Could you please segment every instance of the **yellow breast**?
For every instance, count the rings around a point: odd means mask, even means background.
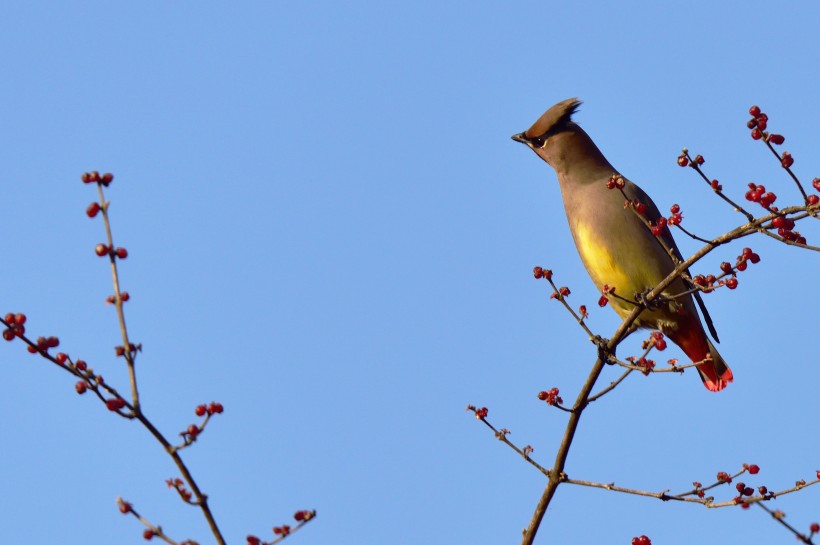
[[[617,287],[626,296],[627,292],[621,290],[633,289],[633,282],[627,275],[623,267],[615,258],[609,247],[601,242],[586,225],[578,224],[575,228],[575,236],[579,252],[586,268],[596,285],[600,288],[605,284]]]

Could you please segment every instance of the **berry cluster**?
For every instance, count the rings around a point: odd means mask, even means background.
[[[667,225],[667,219],[662,216],[655,221],[650,222],[650,228],[653,235],[657,237],[662,234],[664,229]]]
[[[798,231],[794,231],[795,223],[793,219],[784,215],[780,215],[772,219],[771,226],[773,228],[777,228],[777,234],[785,240],[795,242],[799,244],[806,244],[806,239]],[[810,195],[809,198],[814,197],[818,197],[815,195]]]
[[[552,277],[552,271],[548,269],[544,269],[539,266],[533,267],[533,275],[535,279],[539,279],[543,278],[549,281]]]
[[[671,215],[667,221],[668,225],[679,225],[682,221],[683,218],[680,206],[677,204],[673,204],[670,208]]]
[[[206,405],[198,405],[195,410],[195,415],[200,416],[218,414],[222,413],[224,409],[222,404],[217,402],[212,402]]]
[[[22,337],[25,333],[25,329],[24,325],[27,319],[24,313],[6,313],[4,323],[7,327],[7,329],[3,331],[3,338],[7,341],[11,341],[17,337]]]
[[[759,203],[762,207],[768,210],[771,210],[771,205],[776,201],[777,197],[773,192],[767,192],[765,186],[752,183],[748,184],[749,189],[745,195],[746,200]]]
[[[269,545],[280,541],[285,537],[289,535],[298,528],[312,519],[316,516],[316,511],[301,510],[296,512],[293,518],[300,525],[293,529],[288,525],[276,526],[272,528],[272,531],[277,538],[273,541],[264,541],[257,536],[253,535],[248,535],[246,538],[247,545]]]
[[[186,488],[183,480],[179,478],[170,478],[165,481],[169,488],[175,489],[183,500],[188,503],[194,503],[192,499],[192,493]]]
[[[212,415],[216,414],[220,414],[224,411],[223,404],[216,402],[212,402],[206,405],[204,404],[198,405],[195,409],[195,414],[200,417],[204,416],[205,418],[201,424],[191,424],[179,435],[183,437],[183,444],[176,448],[184,448],[196,441],[198,437],[204,430]]]
[[[642,342],[642,349],[646,350],[653,347],[659,351],[664,351],[667,347],[667,343],[664,337],[664,334],[659,331],[653,331],[650,333],[650,337]]]
[[[623,189],[625,186],[625,181],[622,176],[617,174],[613,174],[609,179],[606,184],[608,189]]]
[[[749,262],[756,265],[760,260],[760,256],[751,250],[752,249],[747,247],[742,249],[742,254],[738,257],[734,266],[727,262],[721,262],[720,267],[722,274],[717,277],[711,274],[707,275],[696,275],[692,280],[695,285],[700,287],[703,292],[710,292],[720,286],[725,286],[729,289],[736,289],[738,285],[738,281],[736,277],[736,272],[741,272],[746,270]],[[731,277],[724,280],[727,275]]]
[[[103,243],[100,243],[95,246],[95,252],[99,257],[103,257],[108,256],[115,257],[120,259],[124,259],[128,257],[128,251],[124,248],[120,247],[114,248]]]
[[[551,299],[556,299],[561,300],[571,294],[571,292],[569,288],[565,286],[561,286],[557,292],[553,292],[550,296]]]
[[[778,134],[771,134],[766,132],[768,121],[768,116],[760,110],[759,106],[753,106],[749,109],[749,113],[752,117],[747,123],[747,128],[751,129],[751,137],[755,140],[762,140],[770,144],[781,145],[785,142],[785,136]],[[780,156],[782,168],[788,169],[794,164],[794,160],[789,152],[785,152]]]
[[[609,300],[608,294],[615,294],[615,287],[611,286],[605,284],[602,289],[602,294],[598,301],[599,307],[604,307],[608,304]]]
[[[702,155],[698,155],[690,162],[688,154],[688,151],[685,147],[682,151],[681,155],[678,156],[677,160],[677,164],[681,167],[685,167],[690,166],[693,168],[697,168],[705,163],[705,159]]]
[[[539,392],[537,396],[539,400],[544,401],[550,406],[554,406],[563,403],[563,399],[559,395],[559,388],[554,387],[548,391],[543,391]]]
[[[110,173],[105,173],[101,175],[98,171],[94,171],[88,172],[82,174],[81,178],[82,182],[87,184],[92,183],[97,183],[105,187],[107,187],[113,180],[114,176]]]
[[[631,356],[625,359],[637,367],[641,368],[641,373],[648,377],[651,371],[655,368],[656,364],[654,360],[646,358],[645,356],[638,358],[634,356]]]

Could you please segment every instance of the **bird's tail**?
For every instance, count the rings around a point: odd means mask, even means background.
[[[720,391],[733,381],[733,375],[731,370],[708,338],[706,340],[712,361],[696,366],[705,387],[711,391]]]
[[[693,362],[701,362],[711,355],[711,360],[697,365],[697,370],[706,388],[711,391],[716,392],[725,388],[733,379],[733,375],[730,369],[709,339],[699,321],[693,320],[681,323],[680,327],[668,334],[669,338],[679,346]]]

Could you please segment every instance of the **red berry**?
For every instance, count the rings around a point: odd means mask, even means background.
[[[756,128],[752,130],[751,135],[754,140],[759,140],[762,136],[762,135],[761,131],[757,128]]]
[[[128,253],[126,249],[124,248],[117,248],[115,254],[116,252],[117,257],[121,259],[124,259],[128,257]]]
[[[755,117],[759,116],[761,114],[761,110],[760,109],[757,105],[753,105],[749,110],[749,114]]]
[[[111,398],[106,401],[106,405],[109,411],[117,411],[125,406],[125,401],[121,398]]]
[[[195,410],[195,414],[198,416],[204,416],[207,411],[205,405],[198,405]]]
[[[782,154],[781,165],[783,168],[787,168],[791,167],[794,163],[794,159],[793,158],[789,152],[785,152]]]
[[[92,218],[96,216],[99,212],[101,209],[100,205],[96,202],[92,202],[87,208],[86,213],[88,217]]]
[[[768,141],[773,144],[778,145],[779,145],[783,144],[785,140],[784,136],[777,134],[770,134],[768,138]]]
[[[79,394],[83,394],[86,392],[88,385],[85,381],[78,381],[75,385],[75,391]]]
[[[758,465],[754,464],[752,464],[748,466],[748,472],[753,475],[759,473],[760,469]]]
[[[771,192],[767,192],[760,197],[760,203],[763,207],[767,208],[771,206],[775,202],[777,198],[775,194]]]
[[[109,250],[108,246],[102,243],[98,244],[97,244],[95,248],[95,252],[98,256],[102,257],[108,254]]]

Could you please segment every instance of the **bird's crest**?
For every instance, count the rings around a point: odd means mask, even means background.
[[[547,110],[524,134],[527,139],[534,139],[543,136],[560,128],[570,121],[571,117],[582,103],[578,98],[570,98],[556,104]]]

